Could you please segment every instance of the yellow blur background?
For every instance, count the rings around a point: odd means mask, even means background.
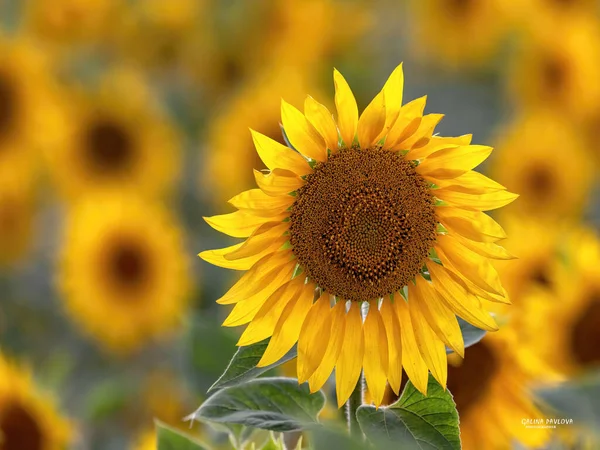
[[[283,141],[278,117],[281,97],[298,106],[307,94],[332,107],[334,66],[343,73],[353,89],[363,109],[396,65],[404,60],[406,101],[428,94],[427,111],[446,114],[437,131],[450,137],[473,132],[475,142],[497,148],[482,170],[521,197],[497,216],[509,235],[506,245],[519,260],[498,266],[514,304],[505,319],[518,338],[502,356],[507,361],[523,360],[528,373],[519,395],[527,396],[529,385],[579,376],[600,364],[600,199],[598,195],[600,149],[600,17],[596,0],[427,0],[374,2],[359,0],[0,0],[0,428],[8,437],[13,429],[27,430],[28,440],[6,444],[6,449],[151,449],[153,416],[177,427],[188,427],[180,420],[200,405],[206,391],[228,364],[239,330],[219,327],[227,311],[213,303],[231,280],[231,273],[200,262],[197,252],[230,243],[207,226],[201,217],[230,211],[225,201],[253,184],[252,169],[264,168],[253,149],[248,127]],[[193,431],[214,447],[229,448],[225,433],[198,425]],[[505,428],[497,439],[502,442],[527,431]],[[570,429],[553,440],[574,442]],[[514,412],[515,427],[521,427],[521,413]]]

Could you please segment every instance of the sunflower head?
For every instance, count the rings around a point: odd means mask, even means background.
[[[224,249],[202,252],[200,256],[213,264],[232,269],[250,270],[217,302],[236,305],[223,325],[231,326],[249,323],[238,344],[247,345],[272,337],[259,365],[272,364],[298,342],[298,377],[301,382],[308,380],[312,390],[319,390],[335,366],[339,404],[347,400],[363,368],[374,404],[380,405],[387,381],[395,392],[399,392],[403,365],[416,387],[426,392],[428,370],[445,386],[447,377],[445,345],[463,354],[463,344],[456,314],[484,330],[498,328],[484,306],[487,301],[507,303],[505,292],[489,259],[513,258],[495,241],[506,237],[501,227],[482,211],[501,207],[516,198],[500,185],[472,170],[492,152],[490,147],[470,145],[471,137],[446,138],[433,135],[441,114],[424,115],[425,97],[402,105],[403,74],[401,65],[394,71],[381,91],[359,117],[357,104],[345,79],[335,70],[337,123],[324,105],[307,96],[303,113],[283,100],[281,107],[282,124],[292,149],[256,132],[252,133],[257,152],[270,172],[254,172],[258,188],[243,192],[229,201],[239,211],[206,219],[211,226],[234,237],[247,237],[246,241]]]

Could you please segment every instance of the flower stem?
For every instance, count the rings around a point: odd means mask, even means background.
[[[351,395],[346,403],[346,414],[348,430],[352,436],[358,439],[362,439],[363,435],[356,417],[356,413],[359,407],[363,404],[364,386],[364,376],[361,371],[361,375]]]

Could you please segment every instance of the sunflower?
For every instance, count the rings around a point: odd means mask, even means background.
[[[169,214],[158,205],[142,201],[139,197],[117,193],[99,193],[71,208],[62,247],[62,258],[58,280],[67,312],[78,324],[109,350],[119,353],[125,353],[135,350],[150,339],[164,334],[175,326],[186,307],[189,293],[188,262],[185,256],[180,228]]]
[[[563,115],[569,120],[585,120],[600,106],[600,87],[595,83],[589,83],[589,80],[600,78],[600,31],[595,17],[583,16],[571,17],[567,16],[551,26],[534,25],[526,31],[508,72],[509,88],[515,103],[521,107],[551,109]]]
[[[156,450],[157,446],[157,441],[156,432],[153,430],[147,431],[138,437],[137,441],[132,448],[134,450]]]
[[[593,170],[588,160],[585,145],[577,131],[559,116],[548,111],[534,111],[516,120],[500,133],[501,138],[497,145],[497,152],[491,168],[492,175],[505,186],[520,193],[519,202],[506,209],[514,212],[533,215],[537,217],[558,218],[577,217],[581,214],[593,181]]]
[[[416,43],[414,49],[421,56],[452,69],[467,68],[474,68],[485,66],[497,52],[502,41],[510,27],[510,22],[506,7],[506,2],[502,0],[479,1],[475,0],[412,0],[409,4],[411,9],[411,22],[407,25],[412,31],[415,36],[411,41]],[[473,35],[477,35],[477,39],[472,39]]]
[[[334,71],[337,125],[328,109],[309,96],[305,102],[304,114],[283,100],[281,104],[282,121],[286,134],[297,152],[255,131],[251,131],[258,154],[270,171],[254,173],[259,188],[243,192],[230,199],[237,212],[206,218],[212,227],[234,237],[248,237],[244,242],[226,248],[201,252],[200,257],[212,264],[230,269],[249,270],[217,303],[236,305],[223,325],[232,326],[248,324],[237,345],[249,345],[272,337],[259,365],[264,366],[276,362],[298,341],[298,381],[308,381],[313,392],[321,388],[335,366],[338,406],[346,401],[355,387],[362,368],[375,405],[381,404],[387,380],[397,393],[403,366],[418,389],[426,393],[428,370],[445,386],[447,373],[445,344],[462,355],[464,350],[456,314],[484,330],[497,330],[497,325],[485,308],[486,301],[507,302],[498,275],[488,258],[511,258],[496,241],[506,236],[499,225],[483,212],[506,205],[517,197],[493,181],[472,170],[493,151],[489,146],[470,145],[471,137],[447,138],[432,135],[442,116],[438,114],[423,115],[425,97],[402,105],[403,73],[400,65],[359,118],[356,100],[341,73]]]
[[[0,353],[0,447],[4,450],[61,450],[65,448],[71,436],[71,428],[67,420],[61,417],[55,406],[53,399],[38,391],[33,384],[31,373],[23,368],[17,366]]]
[[[141,74],[127,69],[119,69],[105,76],[97,92],[73,92],[71,96],[66,93],[65,112],[68,122],[68,128],[64,135],[64,144],[52,149],[47,155],[48,164],[57,186],[64,195],[73,200],[93,189],[108,188],[133,188],[142,194],[157,195],[168,193],[174,185],[179,170],[180,150],[177,134],[156,103]]]
[[[563,257],[565,262],[563,269],[557,272],[556,294],[544,296],[540,295],[528,303],[528,309],[524,312],[530,319],[528,338],[524,342],[553,370],[566,376],[575,376],[600,367],[600,350],[597,344],[600,339],[600,265],[600,240],[594,232],[587,230],[575,233],[566,240],[567,244]],[[552,333],[547,332],[548,323],[552,323]]]
[[[534,379],[534,372],[530,370],[532,356],[519,350],[520,343],[510,328],[503,328],[500,333],[487,334],[480,342],[466,349],[464,360],[454,354],[449,357],[448,378],[447,386],[455,401],[460,418],[460,427],[462,446],[463,450],[487,450],[511,448],[513,441],[518,441],[529,448],[540,448],[548,438],[548,430],[527,428],[522,423],[522,419],[542,417],[540,413],[534,405],[534,400],[529,388]]]

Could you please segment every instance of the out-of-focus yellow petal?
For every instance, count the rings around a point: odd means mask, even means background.
[[[495,209],[508,205],[520,196],[506,191],[500,191],[479,195],[473,195],[455,191],[450,188],[440,188],[432,191],[433,195],[449,205],[459,208],[482,211],[486,211]]]
[[[357,129],[358,119],[358,107],[354,96],[347,82],[340,72],[334,69],[335,101],[338,120],[338,126],[342,140],[347,148],[352,146]]]
[[[267,300],[250,323],[240,338],[237,344],[239,346],[245,346],[253,344],[272,336],[278,320],[287,304],[291,302],[295,302],[301,293],[304,286],[304,277],[300,276],[293,279],[275,291]]]
[[[440,295],[440,297],[451,310],[457,315],[473,325],[487,331],[494,331],[498,330],[498,326],[492,316],[482,308],[477,298],[471,294],[459,283],[454,279],[453,274],[442,266],[434,262],[428,262],[427,265],[432,280],[433,286]]]
[[[265,174],[259,171],[254,170],[255,181],[261,190],[268,195],[273,196],[279,196],[288,194],[300,188],[305,182],[291,171],[284,169],[273,169],[270,174]]]
[[[291,171],[300,176],[307,175],[313,171],[304,157],[297,152],[266,136],[253,130],[250,130],[253,138],[254,144],[261,159],[267,167],[271,170],[278,168],[286,169]]]
[[[313,283],[307,283],[302,289],[298,299],[287,304],[278,320],[270,341],[257,367],[264,367],[274,363],[283,357],[293,346],[297,342],[301,328],[308,313],[313,303],[315,287]]]
[[[338,407],[342,406],[350,396],[356,386],[359,379],[362,367],[365,343],[362,327],[361,306],[358,302],[351,302],[351,306],[349,311],[346,315],[346,323],[342,348],[336,366],[336,390]]]
[[[469,171],[464,174],[452,179],[447,179],[443,180],[439,179],[430,180],[441,187],[449,187],[455,191],[473,194],[483,194],[503,190],[505,190],[505,187],[491,179],[475,171]]]
[[[252,189],[243,192],[233,197],[229,202],[233,206],[250,214],[263,217],[271,217],[280,215],[294,203],[295,198],[291,196],[283,196],[273,197],[266,194],[261,189]]]
[[[253,295],[258,292],[274,278],[275,278],[277,273],[288,267],[292,268],[296,265],[296,261],[292,260],[293,255],[290,250],[282,250],[265,256],[256,263],[220,298],[216,302],[219,304],[230,304],[238,302]]]
[[[506,238],[507,236],[502,227],[489,216],[483,212],[477,211],[466,210],[445,206],[436,207],[436,215],[441,224],[451,232],[458,234],[471,240],[483,242],[494,242],[498,240]]]
[[[203,219],[214,229],[229,236],[243,238],[250,236],[259,226],[269,221],[278,222],[282,221],[290,215],[286,212],[268,218],[256,216],[239,211],[232,213],[207,217]]]
[[[409,285],[409,296],[410,300],[419,310],[440,339],[450,348],[462,357],[464,357],[464,342],[461,330],[455,315],[445,305],[432,285],[426,280],[422,276],[418,275],[415,280],[417,285]]]
[[[274,272],[272,277],[265,281],[264,285],[260,286],[259,290],[249,297],[237,302],[234,308],[223,323],[223,326],[230,327],[243,325],[250,322],[256,315],[265,302],[281,287],[286,284],[291,280],[293,272],[295,266],[290,266],[282,267],[282,269]]]
[[[377,300],[373,300],[369,302],[370,308],[364,323],[364,359],[363,363],[365,378],[369,392],[376,407],[380,406],[382,402],[387,382],[388,364],[388,352],[387,337],[385,327],[378,309]]]
[[[281,114],[283,126],[286,134],[291,144],[302,154],[314,160],[323,161],[327,159],[326,145],[323,138],[300,111],[290,104],[282,100],[281,107]]]
[[[423,112],[427,97],[423,96],[408,103],[401,108],[398,118],[387,133],[386,141],[384,143],[383,148],[387,149],[396,150],[400,149],[398,144],[406,140],[419,129],[422,119]]]
[[[389,298],[384,298],[381,307],[380,313],[385,327],[387,338],[389,358],[388,367],[388,379],[390,386],[395,393],[399,396],[402,377],[402,351],[400,327],[397,314]]]
[[[418,165],[416,169],[419,174],[438,179],[444,179],[455,178],[462,175],[481,164],[491,153],[493,149],[491,147],[476,145],[462,146],[454,148],[443,149],[431,154]]]
[[[359,144],[362,149],[367,149],[374,145],[377,141],[377,139],[384,127],[386,119],[386,112],[384,96],[382,91],[375,97],[363,112],[359,119],[357,128]]]
[[[403,365],[404,369],[407,375],[415,387],[423,394],[427,396],[428,374],[428,368],[420,353],[415,337],[413,325],[407,303],[401,295],[397,293],[394,296],[394,306],[400,322]]]
[[[415,295],[414,285],[409,284],[408,305],[416,342],[422,357],[436,380],[445,388],[447,380],[447,367],[446,352],[444,343],[440,340],[423,315],[418,305],[413,300],[411,293]]]
[[[331,310],[331,330],[329,340],[325,353],[318,367],[310,377],[308,381],[309,383],[310,392],[313,393],[321,389],[331,374],[339,357],[344,341],[346,322],[345,301],[339,301]]]
[[[330,150],[335,151],[338,149],[338,132],[336,124],[330,111],[323,105],[318,102],[310,96],[307,96],[304,106],[304,111],[306,118],[325,140],[326,145]]]
[[[250,237],[237,249],[230,253],[224,255],[225,259],[230,260],[235,260],[254,256],[258,254],[264,255],[269,254],[278,249],[289,239],[282,234],[289,229],[289,222],[267,222],[256,229]]]
[[[332,320],[331,315],[330,297],[328,293],[324,293],[312,306],[303,324],[299,335],[298,344],[298,357],[297,361],[298,379],[299,383],[303,383],[309,379],[320,364],[326,352],[330,338]]]

